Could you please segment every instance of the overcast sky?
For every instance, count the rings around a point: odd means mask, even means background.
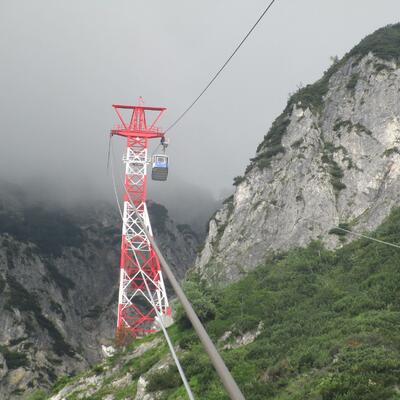
[[[269,0],[238,1],[226,0],[157,0],[151,1],[119,0],[0,0],[0,119],[1,125],[0,176],[11,180],[56,181],[70,192],[111,194],[110,178],[106,176],[106,150],[109,130],[116,121],[111,103],[134,103],[142,95],[147,105],[168,107],[161,125],[167,127],[197,95],[259,16]],[[274,118],[283,110],[290,92],[294,92],[300,83],[306,84],[318,79],[330,64],[330,56],[341,56],[368,34],[386,24],[398,22],[400,14],[400,2],[396,0],[339,0],[333,1],[309,0],[278,0],[220,78],[195,107],[170,134],[170,183],[150,187],[150,196],[157,200],[161,190],[172,192],[184,182],[209,190],[215,198],[230,190],[233,177],[242,173]],[[115,138],[117,163],[121,158],[122,139]]]

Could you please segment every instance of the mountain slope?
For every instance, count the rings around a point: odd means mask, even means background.
[[[333,228],[339,224],[349,229],[374,231],[399,202],[399,148],[400,135],[398,93],[400,88],[398,58],[400,24],[377,30],[331,67],[321,80],[302,89],[293,96],[260,145],[244,176],[236,179],[237,190],[211,220],[209,236],[196,268],[186,284],[186,291],[248,399],[311,399],[316,400],[399,399],[400,345],[397,323],[400,319],[398,249],[368,240],[351,241],[353,237]],[[34,257],[26,256],[26,246],[46,249],[48,236],[30,244],[16,233],[3,235],[17,247],[3,252],[0,266],[9,273],[14,265],[23,265],[24,274],[1,274],[2,344],[1,373],[10,393],[10,378],[14,397],[31,385],[37,388],[41,379],[67,372],[53,389],[53,400],[70,399],[178,399],[184,397],[184,392],[160,334],[135,341],[128,349],[77,375],[72,370],[83,368],[90,360],[86,352],[99,349],[100,339],[93,328],[101,316],[95,316],[87,329],[94,340],[80,341],[81,336],[64,326],[59,308],[51,310],[47,298],[54,289],[60,304],[67,321],[75,319],[72,326],[77,327],[84,319],[73,309],[90,303],[81,284],[91,276],[84,274],[86,265],[78,258],[105,265],[105,254],[98,254],[97,248],[109,249],[95,235],[107,240],[100,220],[76,225],[63,216],[62,230],[55,237],[66,237],[68,244],[54,255],[55,268],[46,266],[44,253]],[[170,331],[197,397],[208,400],[227,398],[185,317],[178,309],[178,322]],[[398,209],[371,235],[398,244],[400,213]],[[86,235],[89,229],[92,238],[79,248],[71,241],[71,236]],[[42,272],[49,282],[29,282],[31,269]],[[108,297],[100,288],[99,293],[93,304],[104,304]],[[26,333],[32,326],[38,343],[30,343]],[[79,266],[72,277],[68,274],[68,261]],[[163,216],[160,232],[167,226],[164,209],[155,207]],[[36,376],[28,382],[23,375],[35,368]],[[47,393],[37,392],[34,399],[50,398]],[[15,343],[9,332],[17,332]],[[101,312],[103,324],[109,318]],[[75,306],[64,311],[66,303]],[[174,242],[174,237],[166,233],[169,241]],[[68,279],[57,279],[59,272]],[[62,217],[52,214],[52,221]],[[67,256],[74,249],[77,255]]]
[[[240,281],[220,290],[199,283],[198,276],[192,276],[188,291],[214,340],[247,399],[258,400],[354,400],[398,399],[400,395],[400,336],[398,325],[400,318],[400,300],[399,249],[362,238],[335,251],[326,250],[320,242],[314,242],[305,248],[292,250],[268,260]],[[37,398],[55,400],[80,398],[93,400],[140,399],[186,399],[177,371],[173,366],[164,341],[158,334],[133,343],[131,347],[107,360],[82,376],[65,378],[54,390],[53,395],[39,394]],[[179,355],[196,396],[205,400],[228,399],[192,330],[188,328],[187,321],[182,316],[177,325],[170,328],[171,337],[178,347]],[[400,209],[397,209],[372,235],[380,240],[398,242],[400,235]]]
[[[69,209],[51,209],[48,204],[33,201],[30,196],[18,187],[2,184],[0,200],[0,398],[16,398],[34,387],[48,387],[61,375],[75,373],[86,368],[103,357],[102,345],[112,345],[115,332],[117,301],[121,222],[115,209],[107,204],[98,204],[94,207],[77,207]],[[178,276],[182,276],[193,261],[198,244],[196,235],[187,227],[183,233],[168,216],[167,209],[153,202],[149,208],[155,234],[161,246],[170,246],[170,236],[174,237],[174,246],[167,255]],[[163,219],[154,212],[155,208],[163,210]]]
[[[381,29],[364,39],[341,60],[336,62],[318,82],[301,89],[290,98],[287,107],[272,125],[243,176],[235,178],[236,192],[210,220],[208,236],[203,250],[196,263],[197,270],[210,281],[224,283],[234,280],[256,266],[274,252],[308,244],[311,240],[320,239],[331,249],[354,237],[341,237],[328,233],[338,224],[358,231],[371,230],[378,226],[400,200],[400,105],[399,101],[400,81],[400,24],[395,24]]]

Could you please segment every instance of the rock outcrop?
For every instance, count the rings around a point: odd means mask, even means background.
[[[0,398],[19,398],[32,388],[49,387],[60,375],[73,374],[88,367],[102,358],[102,347],[111,345],[115,334],[116,308],[118,289],[118,282],[121,223],[118,213],[108,204],[100,204],[95,207],[53,210],[41,203],[33,204],[28,194],[15,187],[2,184],[0,200]],[[165,255],[170,261],[179,276],[183,276],[185,270],[195,259],[196,237],[188,227],[180,228],[168,217],[166,209],[152,202],[149,215],[154,224],[154,230],[161,247],[167,250]],[[154,212],[155,208],[163,210],[163,217]]]
[[[200,238],[188,224],[177,224],[169,217],[167,209],[163,206],[149,200],[148,205],[148,210],[152,223],[152,228],[154,235],[157,239],[161,250],[163,254],[169,262],[177,278],[182,279],[189,268],[193,266],[197,254],[197,250],[201,242]]]
[[[235,178],[236,192],[210,220],[208,238],[195,266],[202,276],[215,283],[224,283],[234,280],[264,261],[269,255],[298,246],[304,246],[313,240],[321,240],[331,249],[355,237],[336,227],[362,232],[371,230],[378,226],[400,200],[400,72],[398,42],[400,28],[399,24],[383,28],[366,38],[340,61],[336,61],[319,81],[300,90],[291,97],[285,110],[276,120],[260,145],[244,176]]]

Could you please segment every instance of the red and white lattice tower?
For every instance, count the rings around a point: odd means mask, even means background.
[[[166,108],[155,107],[118,105],[113,105],[121,123],[111,130],[111,135],[117,135],[125,137],[127,141],[126,154],[123,158],[125,165],[123,220],[121,249],[117,333],[117,338],[120,343],[124,343],[130,338],[141,336],[155,331],[154,319],[157,314],[153,306],[154,304],[160,315],[165,317],[171,315],[159,260],[142,227],[144,223],[148,230],[152,234],[151,226],[146,205],[146,193],[148,154],[148,139],[163,138],[164,132],[156,126]]]

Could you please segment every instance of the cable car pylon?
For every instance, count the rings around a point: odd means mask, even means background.
[[[117,329],[117,342],[122,345],[133,338],[156,331],[155,317],[159,315],[166,320],[170,317],[171,313],[158,256],[155,252],[149,237],[153,235],[146,205],[147,188],[148,143],[150,139],[161,139],[163,144],[165,133],[156,125],[167,108],[159,107],[147,107],[139,100],[140,104],[135,106],[114,104],[113,107],[119,119],[120,123],[111,130],[111,135],[126,137],[126,153],[123,159],[125,166],[123,209],[123,221],[121,247]],[[162,170],[162,179],[157,180],[166,180],[166,172]],[[166,168],[168,168],[168,158],[166,158]],[[166,157],[165,152],[162,156]]]
[[[121,250],[119,303],[118,308],[117,337],[120,344],[124,344],[131,337],[135,337],[154,331],[156,321],[161,325],[190,399],[193,399],[193,395],[176,355],[165,328],[163,320],[169,318],[171,313],[160,268],[160,261],[169,280],[189,319],[224,386],[231,400],[246,400],[213,343],[204,328],[154,240],[146,206],[147,150],[148,139],[155,138],[160,138],[165,153],[166,146],[165,133],[155,126],[166,108],[146,107],[142,105],[137,106],[113,105],[116,112],[122,124],[111,130],[111,135],[119,135],[127,138],[127,149],[124,161],[126,165],[125,176],[124,208],[121,214],[123,223]],[[152,111],[158,113],[149,127],[146,120],[146,111]],[[129,124],[122,114],[122,110],[126,110],[130,113]],[[133,302],[140,296],[145,299],[144,306],[142,302]],[[118,201],[115,182],[113,174],[114,191]]]

